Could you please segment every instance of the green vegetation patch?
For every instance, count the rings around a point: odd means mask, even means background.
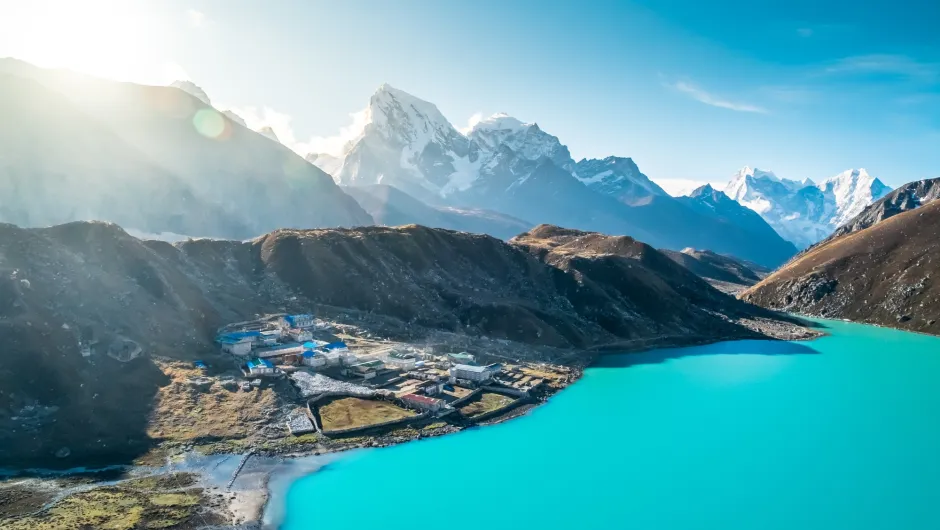
[[[364,399],[352,397],[346,397],[331,401],[325,405],[321,405],[318,410],[322,423],[322,428],[328,431],[368,426],[415,416],[415,412],[400,407],[385,401]]]
[[[192,473],[181,472],[176,473],[156,475],[128,480],[121,483],[121,487],[127,489],[134,489],[142,492],[158,490],[167,490],[185,488],[192,486],[196,483],[197,479],[196,475]]]
[[[124,530],[158,528],[171,528],[184,524],[192,519],[202,500],[201,489],[192,489],[176,493],[148,494],[118,487],[107,487],[71,495],[40,514],[19,519],[0,521],[0,527],[9,530],[68,530],[88,528],[107,530]]]

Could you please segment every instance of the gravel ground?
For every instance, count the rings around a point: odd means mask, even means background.
[[[339,381],[318,373],[310,373],[303,371],[299,371],[291,374],[291,378],[298,388],[303,397],[307,398],[327,392],[344,392],[363,397],[368,397],[373,395],[375,391],[366,387],[346,382]]]

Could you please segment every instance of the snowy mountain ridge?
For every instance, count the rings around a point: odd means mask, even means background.
[[[537,123],[528,123],[504,113],[498,113],[477,122],[463,134],[441,114],[435,105],[384,83],[373,95],[366,110],[367,123],[362,133],[348,142],[341,156],[310,152],[305,158],[332,175],[340,185],[393,184],[425,199],[445,203],[474,188],[491,188],[498,180],[503,191],[510,191],[525,182],[529,175],[521,173],[509,181],[504,176],[494,177],[494,172],[507,171],[514,172],[512,159],[535,162],[545,158],[574,177],[587,187],[629,201],[645,195],[666,195],[662,189],[642,174],[631,159],[616,157],[599,160],[574,161],[568,149],[557,137],[542,130]]]
[[[704,199],[687,203],[672,197],[643,173],[631,158],[613,156],[575,161],[566,145],[536,124],[502,113],[494,114],[461,131],[450,122],[434,104],[383,83],[370,98],[366,109],[355,114],[362,119],[362,131],[351,135],[340,152],[308,153],[305,159],[331,175],[336,182],[348,189],[388,185],[436,208],[486,208],[535,224],[545,223],[612,234],[627,234],[655,246],[676,249],[691,246],[733,254],[774,267],[793,255],[796,249],[773,231],[762,218],[730,200],[714,208]],[[375,203],[375,212],[387,206]],[[762,176],[760,172],[750,171],[750,176]]]
[[[864,169],[850,169],[816,184],[809,178],[799,181],[779,178],[773,172],[745,167],[733,175],[725,190],[727,195],[742,205],[760,214],[778,233],[801,248],[807,247],[827,237],[840,226],[853,218],[868,206],[892,190]]]

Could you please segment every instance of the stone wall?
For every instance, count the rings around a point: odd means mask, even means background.
[[[340,392],[327,392],[308,400],[307,405],[308,412],[313,421],[315,427],[318,432],[326,436],[344,436],[361,433],[375,429],[379,429],[408,424],[421,421],[431,416],[432,412],[425,412],[412,417],[404,418],[381,423],[345,429],[329,430],[323,430],[314,410],[321,402],[331,398],[354,397],[361,399],[368,399],[361,396],[350,393]],[[412,408],[398,400],[388,400],[399,406],[406,408]]]

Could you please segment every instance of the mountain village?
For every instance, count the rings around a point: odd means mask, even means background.
[[[539,401],[576,378],[575,370],[566,366],[538,363],[481,362],[477,356],[461,351],[443,353],[409,345],[354,336],[339,330],[331,323],[308,314],[267,316],[253,321],[231,324],[220,329],[216,341],[225,357],[238,365],[244,377],[238,384],[238,392],[249,392],[273,380],[288,379],[303,399],[303,413],[295,412],[286,419],[287,434],[298,436],[314,432],[327,436],[348,436],[446,419],[461,425],[480,423],[497,419],[523,405]],[[195,361],[196,368],[206,368],[204,361]]]

